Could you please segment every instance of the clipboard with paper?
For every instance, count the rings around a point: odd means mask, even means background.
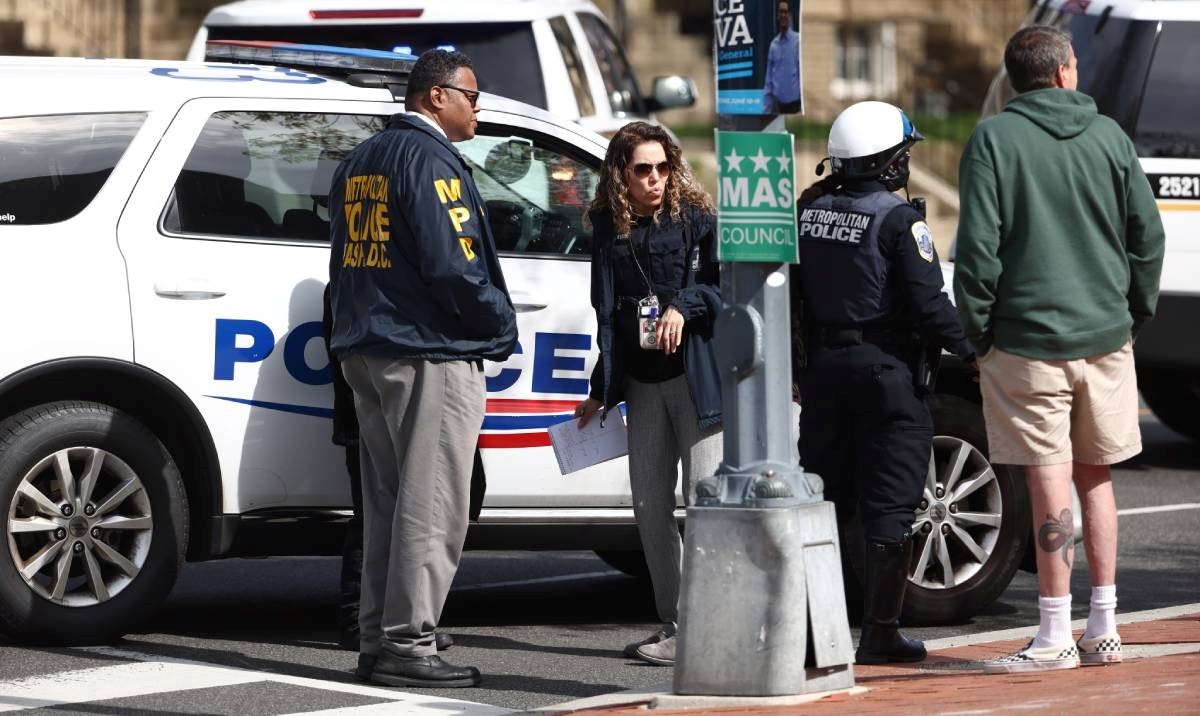
[[[599,415],[595,415],[583,428],[579,427],[577,418],[553,425],[548,428],[551,444],[562,474],[566,475],[596,464],[627,455],[628,443],[626,427],[620,411],[612,410],[602,424]]]

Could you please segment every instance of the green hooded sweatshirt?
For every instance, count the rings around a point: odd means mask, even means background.
[[[999,115],[979,123],[967,143],[959,167],[960,217],[956,242],[954,297],[967,336],[981,356],[993,345],[1007,352],[1039,360],[1067,360],[1102,354],[1120,348],[1155,311],[1164,247],[1164,232],[1150,184],[1142,171],[1132,142],[1114,121],[1098,113],[1092,98],[1076,91],[1056,88],[1030,91],[1014,97]]]

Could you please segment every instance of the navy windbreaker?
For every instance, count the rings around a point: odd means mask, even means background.
[[[682,213],[685,261],[664,263],[670,266],[685,266],[685,275],[656,276],[656,283],[677,287],[664,305],[674,305],[685,320],[683,355],[686,381],[697,413],[698,427],[703,430],[720,423],[722,418],[722,402],[720,376],[712,340],[715,320],[722,307],[719,285],[719,265],[716,257],[716,218],[685,206]],[[590,216],[594,228],[591,295],[597,318],[597,337],[599,359],[592,373],[589,396],[603,403],[606,411],[623,401],[624,372],[614,324],[616,302],[611,253],[616,236],[611,216],[606,212],[594,212]]]
[[[385,130],[363,142],[346,157],[335,172],[329,200],[331,223],[330,289],[333,318],[331,349],[340,358],[353,354],[438,360],[505,359],[512,353],[517,337],[516,315],[504,281],[482,201],[465,160],[450,142],[419,116],[395,114]]]

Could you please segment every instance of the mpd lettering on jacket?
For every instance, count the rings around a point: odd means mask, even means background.
[[[816,208],[805,208],[800,211],[798,233],[800,239],[816,240],[846,245],[859,245],[874,219],[873,215],[854,211]]]
[[[390,238],[390,222],[388,213],[389,182],[386,176],[376,174],[351,176],[347,179],[343,207],[349,238],[343,250],[342,268],[391,268],[391,263],[386,254],[386,245]]]
[[[449,217],[454,227],[456,233],[460,234],[458,241],[465,257],[468,261],[472,261],[477,257],[473,249],[473,238],[469,236],[461,236],[464,232],[463,224],[471,219],[470,210],[464,206],[449,206],[448,211]],[[461,181],[458,177],[449,179],[436,179],[434,183],[435,189],[442,204],[445,205],[452,202],[460,202],[461,192]]]

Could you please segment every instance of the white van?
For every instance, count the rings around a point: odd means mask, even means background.
[[[357,47],[413,54],[440,47],[461,50],[473,59],[482,90],[514,99],[577,122],[594,131],[610,134],[631,120],[651,118],[656,111],[693,105],[696,90],[691,80],[680,76],[656,77],[650,96],[643,95],[622,48],[604,16],[590,0],[408,0],[398,3],[393,0],[245,0],[216,7],[206,17],[188,53],[188,60],[204,60],[206,40],[263,40]]]
[[[1100,112],[1116,120],[1133,139],[1144,170],[1152,184],[1166,232],[1166,249],[1157,316],[1140,331],[1135,347],[1140,392],[1157,417],[1169,427],[1194,439],[1200,439],[1200,335],[1195,328],[1200,306],[1200,73],[1200,0],[1040,0],[1024,23],[1051,25],[1071,33],[1078,62],[1079,90],[1093,96]],[[983,109],[984,117],[997,113],[1014,93],[1002,68],[993,82]]]

